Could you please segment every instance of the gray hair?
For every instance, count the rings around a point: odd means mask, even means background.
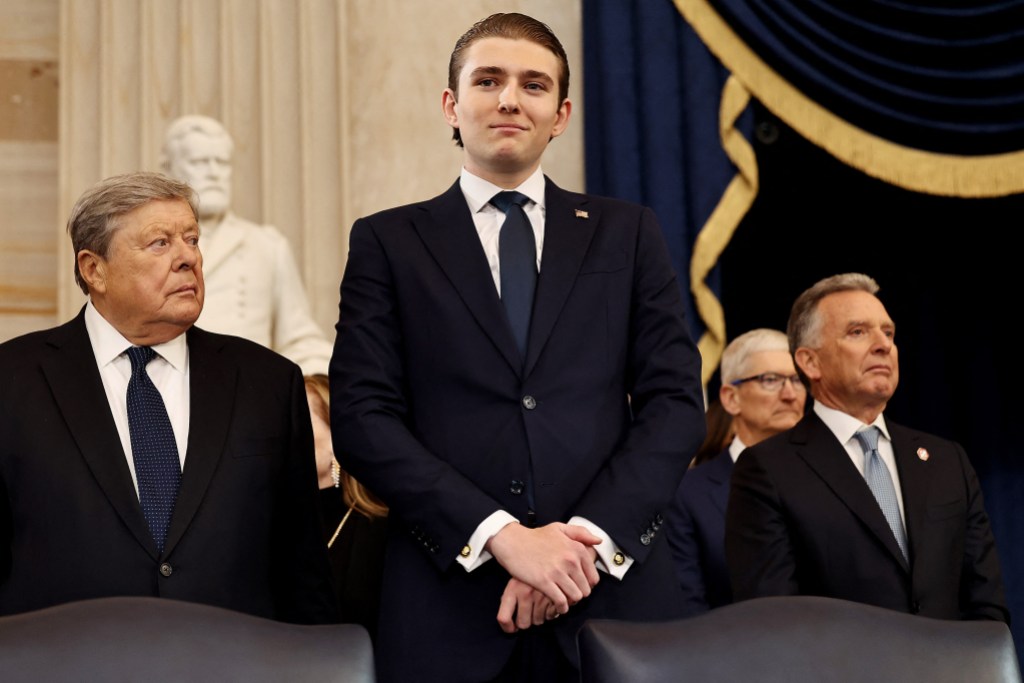
[[[726,348],[721,358],[721,381],[723,385],[744,377],[749,370],[749,357],[756,353],[770,351],[789,352],[786,335],[780,331],[766,328],[759,328],[747,332],[735,338]]]
[[[822,322],[818,307],[821,300],[831,294],[847,291],[862,291],[875,295],[880,289],[876,281],[868,275],[857,273],[847,273],[836,275],[820,280],[800,295],[793,304],[787,327],[790,350],[794,354],[799,347],[816,348],[820,347]]]
[[[74,274],[76,282],[85,294],[89,294],[89,289],[79,270],[77,256],[80,251],[88,250],[107,259],[112,238],[119,225],[121,217],[152,201],[159,200],[183,200],[187,202],[198,222],[197,198],[192,188],[187,184],[156,173],[136,172],[110,177],[100,182],[82,194],[72,209],[67,224],[67,231],[71,238],[75,256]]]
[[[182,139],[190,133],[197,132],[213,137],[226,137],[233,151],[233,141],[229,133],[219,121],[210,117],[199,115],[184,115],[171,122],[166,131],[159,161],[161,170],[166,174],[170,174],[171,165],[179,152],[178,147]]]

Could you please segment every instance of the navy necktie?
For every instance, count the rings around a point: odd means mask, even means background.
[[[878,427],[871,426],[854,433],[865,455],[864,468],[865,480],[879,504],[905,559],[909,560],[908,556],[906,536],[899,510],[899,505],[891,475],[878,450],[878,444],[880,431]]]
[[[522,206],[530,199],[521,193],[513,191],[503,191],[494,196],[489,202],[505,214],[499,237],[499,252],[501,296],[521,357],[525,360],[537,275],[535,234]]]
[[[125,352],[132,365],[132,374],[128,384],[126,399],[131,445],[142,511],[159,551],[163,551],[179,487],[181,475],[180,461],[173,431],[162,397],[148,375],[146,366],[157,354],[149,347],[131,347]]]

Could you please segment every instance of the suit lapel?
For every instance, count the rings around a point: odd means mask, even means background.
[[[714,507],[719,510],[724,518],[727,509],[731,471],[733,466],[733,462],[728,450],[726,449],[705,466],[709,467],[708,476],[709,481],[712,485],[708,493]]]
[[[415,221],[415,228],[421,239],[483,330],[517,374],[522,372],[522,362],[506,315],[496,291],[485,255],[458,180],[446,193],[422,205],[422,217]]]
[[[575,282],[588,248],[601,219],[600,211],[589,206],[589,201],[584,195],[573,195],[558,188],[550,179],[546,179],[545,212],[545,232],[541,266],[534,302],[527,353],[526,374],[530,372],[539,358]]]
[[[157,550],[142,513],[126,458],[100,376],[85,325],[83,312],[70,322],[54,331],[47,342],[57,350],[42,361],[41,366],[57,406],[68,426],[71,435],[101,489],[136,540],[156,559]]]
[[[193,327],[188,333],[190,385],[190,417],[188,443],[180,487],[166,542],[165,555],[169,555],[190,524],[202,501],[225,448],[235,402],[237,379],[237,368],[231,359],[220,353],[220,338]]]
[[[792,430],[790,438],[798,454],[818,475],[851,511],[886,547],[895,560],[905,569],[909,569],[901,551],[878,503],[863,477],[851,461],[844,447],[816,414],[811,412]]]
[[[911,559],[917,555],[917,549],[924,539],[926,504],[932,469],[918,456],[917,451],[920,446],[919,436],[891,422],[887,421],[900,480],[900,486],[903,502],[909,549]]]

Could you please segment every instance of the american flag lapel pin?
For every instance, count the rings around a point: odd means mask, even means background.
[[[917,448],[917,455],[920,460],[925,462],[929,460],[930,456],[929,452],[924,448]]]
[[[587,219],[589,218],[589,214],[586,210],[576,209],[575,212],[575,218]]]

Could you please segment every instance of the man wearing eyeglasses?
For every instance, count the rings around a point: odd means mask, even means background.
[[[796,372],[785,335],[780,331],[762,328],[747,332],[731,342],[722,355],[720,400],[724,409],[732,416],[736,435],[727,449],[685,476],[676,494],[665,535],[673,551],[676,575],[684,597],[687,616],[699,614],[732,601],[724,549],[725,517],[730,477],[734,462],[743,450],[795,425],[803,416],[806,391]]]
[[[814,410],[795,427],[744,451],[733,469],[726,524],[726,554],[734,600],[777,595],[817,595],[859,602],[904,612],[945,619],[988,619],[1009,622],[998,559],[976,474],[959,444],[895,424],[882,414],[898,383],[899,372],[894,323],[876,295],[879,285],[867,275],[851,273],[826,278],[805,291],[794,303],[788,326],[790,349],[815,401]]]

